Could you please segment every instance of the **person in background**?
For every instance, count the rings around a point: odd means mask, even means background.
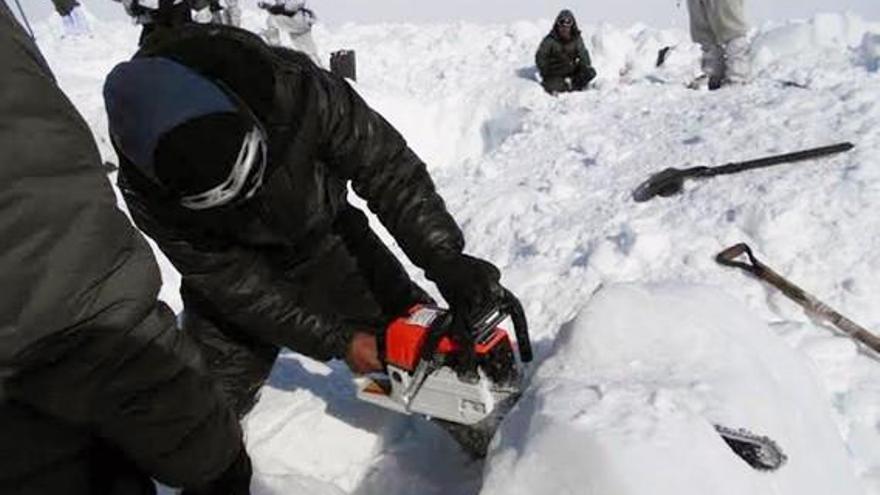
[[[100,157],[88,126],[60,89],[34,42],[17,23],[5,2],[0,1],[0,60],[4,61],[0,84],[0,280],[0,493],[7,495],[153,495],[156,491],[151,477],[192,495],[248,495],[251,469],[238,422],[207,373],[196,345],[176,327],[175,315],[156,299],[162,281],[150,248],[116,205],[116,198],[102,170]]]
[[[692,88],[708,84],[709,89],[716,89],[725,84],[742,84],[747,82],[750,76],[749,45],[747,38],[748,26],[745,19],[744,0],[687,0],[689,14],[691,38],[702,47],[702,59],[701,63],[703,74],[692,83]]]
[[[76,36],[90,34],[90,29],[82,9],[77,0],[52,0],[57,13],[61,16],[65,35],[70,36]]]
[[[592,66],[589,53],[586,48],[572,11],[563,10],[558,14],[551,31],[543,40],[538,49],[535,57],[537,66],[542,79],[542,85],[547,92],[553,94],[572,91],[583,91],[596,76],[596,71]]]
[[[241,25],[241,19],[242,15],[238,0],[191,0],[191,6],[195,13],[192,18],[197,22],[205,24],[209,23],[229,25],[237,27]]]
[[[315,44],[311,32],[316,19],[313,11],[306,6],[305,0],[275,0],[275,3],[261,2],[257,5],[268,12],[267,27],[263,34],[268,43],[275,45],[282,45],[281,34],[286,34],[290,41],[290,47],[307,54],[315,64],[323,67]]]
[[[142,26],[142,30],[139,40],[139,45],[143,44],[148,36],[158,30],[167,29],[187,23],[192,22],[192,7],[191,0],[112,0],[123,4],[127,13],[131,16],[135,23]],[[198,2],[205,7],[209,6],[207,0],[192,0]]]

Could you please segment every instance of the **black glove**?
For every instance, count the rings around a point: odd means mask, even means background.
[[[456,254],[434,260],[426,271],[428,278],[434,282],[450,306],[451,321],[445,332],[472,350],[474,337],[472,333],[477,323],[481,323],[491,312],[497,310],[511,317],[519,346],[520,357],[524,363],[532,360],[532,353],[526,318],[521,305],[517,298],[499,283],[500,273],[496,267],[490,263],[464,254]],[[457,370],[476,373],[476,361],[473,353],[465,353],[460,359]],[[430,341],[434,343],[425,347],[432,352],[440,335],[433,335]]]
[[[464,254],[455,254],[433,260],[426,272],[427,277],[434,282],[449,305],[451,313],[459,322],[458,328],[452,331],[466,331],[461,326],[469,326],[474,324],[489,311],[501,304],[505,296],[505,290],[499,283],[500,273],[496,267],[490,263]]]
[[[220,477],[204,486],[196,489],[184,489],[180,495],[250,495],[250,483],[252,475],[252,468],[250,459],[243,447],[238,456]]]

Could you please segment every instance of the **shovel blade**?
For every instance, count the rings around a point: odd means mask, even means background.
[[[683,185],[685,176],[684,171],[674,168],[669,168],[653,175],[634,190],[632,196],[636,202],[645,202],[657,196],[669,197],[679,193],[683,190]]]

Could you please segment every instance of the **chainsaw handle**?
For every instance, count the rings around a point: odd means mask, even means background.
[[[524,364],[533,360],[533,353],[528,328],[527,320],[522,306],[520,302],[509,290],[505,289],[505,296],[504,307],[505,311],[510,317],[513,325],[519,351],[520,359]]]
[[[533,354],[527,320],[524,310],[519,300],[508,289],[503,289],[503,298],[494,310],[489,311],[487,315],[497,314],[498,316],[492,319],[488,325],[491,329],[503,319],[505,315],[511,318],[519,352],[520,359],[524,364],[533,360]],[[425,344],[421,350],[421,359],[430,361],[434,359],[436,349],[440,341],[444,336],[451,335],[460,339],[466,349],[472,349],[475,336],[472,332],[456,332],[456,327],[467,327],[467,323],[461,317],[450,311],[443,314],[432,324]]]

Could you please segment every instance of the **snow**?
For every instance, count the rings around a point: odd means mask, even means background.
[[[284,353],[255,411],[244,421],[255,464],[254,493],[442,494],[515,493],[516,489],[565,493],[564,486],[593,486],[600,493],[637,493],[639,478],[670,488],[685,479],[711,483],[708,472],[730,484],[651,491],[658,494],[701,493],[862,493],[880,495],[880,365],[771,288],[713,261],[714,254],[735,242],[748,241],[762,260],[867,328],[880,328],[880,250],[880,157],[880,24],[849,14],[822,14],[809,19],[769,23],[752,31],[755,82],[714,92],[687,90],[682,86],[698,72],[698,51],[681,28],[662,30],[643,25],[586,24],[582,27],[600,75],[595,90],[549,98],[536,83],[532,56],[549,22],[346,25],[335,30],[319,25],[314,38],[324,54],[343,47],[357,50],[358,91],[399,129],[428,164],[440,190],[467,235],[469,252],[492,260],[527,309],[537,356],[529,391],[498,437],[498,448],[485,463],[469,461],[435,424],[385,413],[355,401],[351,377],[341,363],[322,364]],[[62,40],[59,20],[52,18],[36,27],[40,43],[62,86],[89,122],[104,157],[113,161],[100,92],[104,74],[134,51],[138,31],[128,23],[93,20],[94,36]],[[720,164],[845,140],[858,144],[846,155],[685,184],[683,195],[637,204],[629,198],[633,188],[662,168]],[[708,424],[719,420],[774,436],[791,456],[790,463],[777,474],[757,476],[726,451]],[[178,276],[160,256],[166,285],[161,296],[179,311]],[[258,31],[265,24],[261,13],[248,9],[245,25]],[[653,67],[658,47],[674,46],[665,66]],[[623,465],[638,467],[637,474],[617,474]],[[648,326],[650,313],[666,324]],[[690,450],[671,452],[672,441]],[[578,420],[559,419],[582,412]],[[713,289],[688,289],[694,283]]]
[[[536,493],[627,494],[711,493],[716,494],[862,494],[828,409],[819,406],[826,400],[806,359],[786,344],[739,301],[707,285],[620,285],[601,288],[573,321],[557,334],[553,350],[534,376],[529,390],[506,420],[490,459],[482,493],[511,495]],[[753,470],[730,450],[713,428],[714,424],[746,429],[773,438],[788,456],[788,462],[774,474]]]

